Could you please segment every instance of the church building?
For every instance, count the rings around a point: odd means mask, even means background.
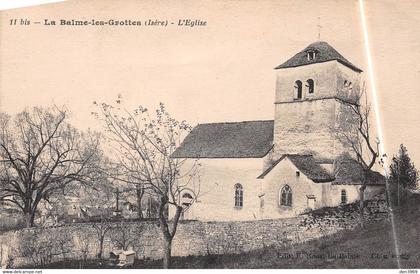
[[[274,120],[198,124],[171,156],[175,158],[198,160],[201,164],[200,175],[201,186],[199,195],[186,191],[181,196],[185,198],[195,197],[195,201],[185,210],[183,218],[207,221],[224,221],[289,218],[318,208],[336,206],[357,201],[360,196],[359,190],[363,180],[362,169],[352,157],[352,150],[337,137],[337,130],[349,130],[351,121],[345,101],[354,99],[360,92],[361,70],[350,62],[326,42],[314,42],[275,69],[277,77],[276,82]],[[368,185],[365,191],[365,200],[384,190],[384,177],[378,172],[372,171],[367,175]]]

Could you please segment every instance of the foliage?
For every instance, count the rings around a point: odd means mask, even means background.
[[[418,184],[418,171],[415,167],[410,158],[408,154],[407,149],[402,143],[399,150],[398,155],[394,156],[391,163],[390,168],[390,175],[389,179],[390,185],[390,200],[393,205],[399,206],[406,203],[406,201],[410,194],[409,191],[417,188]]]
[[[399,150],[398,155],[393,157],[392,162],[390,166],[390,183],[395,184],[399,184],[403,188],[413,189],[417,188],[418,178],[418,171],[415,167],[410,158],[408,154],[407,149],[402,143]]]

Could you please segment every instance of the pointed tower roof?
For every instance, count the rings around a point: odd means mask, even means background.
[[[286,68],[295,67],[317,63],[320,63],[335,60],[344,65],[357,72],[362,72],[362,70],[357,67],[345,58],[330,45],[326,42],[320,41],[311,44],[291,58],[282,64],[276,67],[275,69],[281,69]],[[315,52],[315,57],[311,60],[309,60],[308,55],[309,52]]]

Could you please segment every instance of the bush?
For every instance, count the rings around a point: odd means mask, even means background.
[[[60,229],[43,229],[29,230],[25,233],[24,233],[19,246],[22,256],[27,257],[32,262],[34,266],[44,266],[49,264],[56,260],[66,260],[66,254],[71,252],[73,245],[72,240],[67,230],[58,228]]]
[[[1,216],[0,228],[0,232],[3,232],[12,230],[16,230],[21,229],[25,227],[25,223],[23,218],[20,213],[19,215],[9,216]]]

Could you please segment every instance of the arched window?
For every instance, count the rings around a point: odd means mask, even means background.
[[[298,80],[295,83],[294,87],[295,89],[295,99],[302,99],[302,82]]]
[[[193,197],[190,193],[186,192],[182,195],[182,205],[187,208],[188,207],[192,204],[193,198]]]
[[[281,189],[280,194],[280,205],[283,206],[292,206],[292,191],[290,187],[291,186],[286,185]]]
[[[235,187],[235,207],[242,208],[243,206],[243,188],[241,184],[236,184]]]
[[[347,195],[346,190],[342,189],[344,190],[341,190],[341,202],[342,204],[346,204],[347,202]]]
[[[309,78],[306,82],[306,86],[308,94],[313,94],[314,92],[314,80],[310,79]]]

